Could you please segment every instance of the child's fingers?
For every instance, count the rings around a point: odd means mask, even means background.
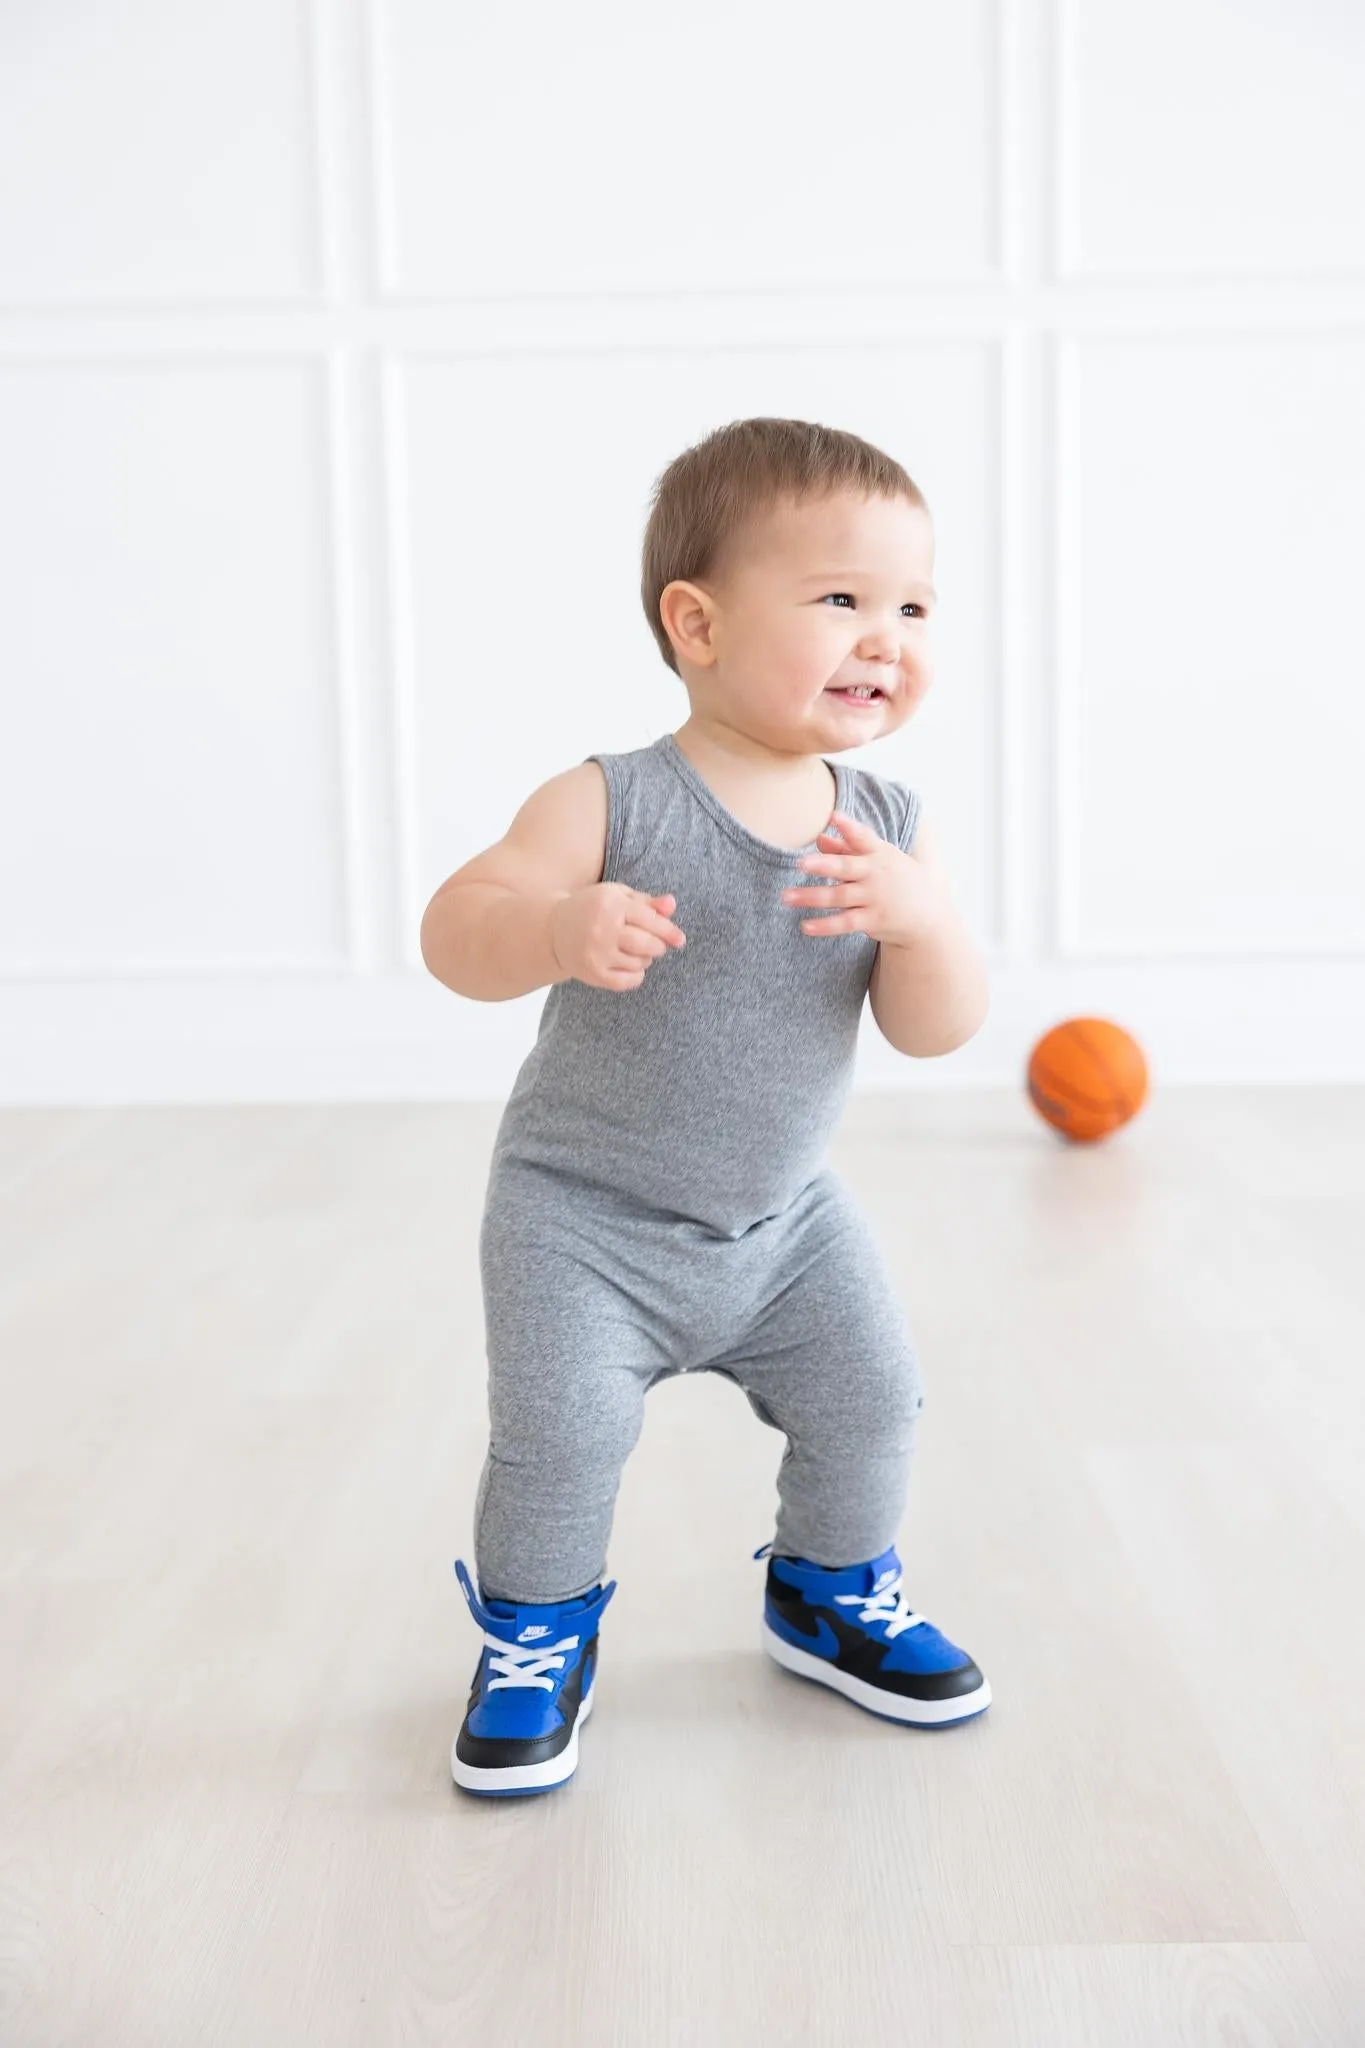
[[[628,926],[623,928],[618,941],[619,954],[634,964],[642,958],[648,959],[661,957],[669,948],[668,943],[662,936],[637,926]]]
[[[671,944],[680,947],[685,943],[685,935],[672,919],[654,906],[659,905],[672,905],[676,899],[670,895],[651,897],[640,895],[627,901],[625,909],[625,928],[635,927],[654,934]]]

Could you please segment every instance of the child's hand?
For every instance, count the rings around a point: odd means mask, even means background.
[[[830,908],[831,915],[802,919],[802,931],[811,937],[860,932],[889,945],[910,945],[938,925],[950,911],[949,900],[939,872],[877,836],[868,826],[838,811],[831,821],[840,831],[827,830],[816,841],[822,852],[805,856],[795,864],[806,871],[836,877],[833,883],[783,889],[782,900],[793,905]]]
[[[597,883],[562,896],[554,905],[550,919],[550,942],[556,958],[565,973],[592,986],[623,992],[641,986],[649,966],[670,947],[682,948],[686,936],[667,914],[676,905],[673,895],[650,896],[619,883]]]

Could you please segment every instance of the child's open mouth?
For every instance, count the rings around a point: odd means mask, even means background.
[[[845,701],[858,704],[870,704],[884,701],[884,693],[874,686],[863,688],[846,687],[840,688],[831,688],[828,693],[838,696]]]

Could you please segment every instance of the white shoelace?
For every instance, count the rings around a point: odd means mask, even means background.
[[[904,1630],[923,1623],[925,1617],[909,1608],[902,1591],[902,1575],[898,1575],[885,1586],[872,1595],[857,1594],[834,1596],[836,1604],[861,1605],[862,1609],[859,1619],[863,1624],[882,1623],[887,1624],[887,1641]]]
[[[577,1648],[580,1638],[576,1634],[562,1639],[557,1644],[528,1647],[508,1643],[502,1638],[485,1632],[484,1641],[495,1653],[490,1660],[490,1668],[499,1674],[488,1679],[488,1690],[500,1687],[539,1686],[552,1691],[556,1680],[546,1674],[551,1668],[562,1669],[566,1660],[566,1653]]]

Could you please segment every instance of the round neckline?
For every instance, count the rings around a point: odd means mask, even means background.
[[[818,838],[793,848],[780,846],[753,832],[725,806],[678,744],[672,733],[665,733],[657,743],[664,756],[717,822],[733,840],[771,864],[789,866],[803,855],[819,851]],[[843,763],[820,756],[835,775],[836,789],[832,810],[850,812],[849,771]]]

